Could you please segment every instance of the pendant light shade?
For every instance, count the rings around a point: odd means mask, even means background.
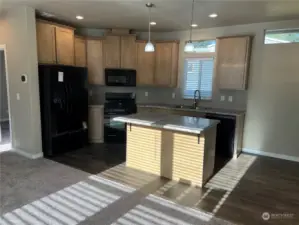
[[[194,46],[192,42],[188,41],[185,46],[184,50],[185,52],[189,52],[189,53],[194,51]]]
[[[192,5],[191,21],[190,26],[191,24],[190,31],[190,38],[188,42],[187,42],[185,46],[184,51],[189,53],[194,51],[194,46],[192,42],[192,31],[193,25],[192,27],[193,22],[194,10],[194,0],[193,0]]]
[[[151,9],[154,5],[151,3],[147,3],[146,6],[149,10],[149,19],[148,23],[149,29],[149,35],[148,42],[145,47],[145,52],[153,52],[155,51],[155,47],[154,46],[151,42],[151,23],[150,25],[151,19]]]
[[[154,45],[150,42],[148,42],[145,47],[145,52],[154,52],[155,50]]]

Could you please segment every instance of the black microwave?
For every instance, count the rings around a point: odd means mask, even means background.
[[[128,69],[107,69],[109,68],[105,69],[105,84],[108,86],[136,86],[136,70]]]

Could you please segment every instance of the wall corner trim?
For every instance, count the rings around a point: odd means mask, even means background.
[[[43,157],[43,153],[41,152],[42,153],[32,154],[28,153],[23,150],[19,149],[17,149],[13,148],[12,151],[20,155],[30,159],[37,159]]]
[[[292,156],[281,154],[273,153],[257,150],[245,148],[243,148],[242,151],[242,153],[247,153],[257,155],[270,157],[280,159],[292,161],[297,162],[299,162],[299,157]]]

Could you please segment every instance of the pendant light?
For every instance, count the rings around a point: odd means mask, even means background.
[[[152,3],[148,3],[147,2],[146,7],[148,7],[149,11],[149,19],[148,23],[149,29],[149,35],[148,42],[145,47],[145,52],[154,52],[155,50],[155,48],[153,44],[152,45],[150,38],[151,38],[150,34],[151,36],[151,23],[150,25],[151,19],[151,9],[154,5]]]
[[[190,26],[190,38],[188,42],[186,44],[184,50],[186,52],[193,52],[194,50],[194,46],[192,42],[192,33],[193,25],[192,27],[193,22],[194,10],[194,1],[196,0],[193,0],[192,5],[191,23]]]

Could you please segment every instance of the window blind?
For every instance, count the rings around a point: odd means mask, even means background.
[[[184,85],[184,98],[193,98],[194,96],[194,92],[195,90],[199,90],[201,99],[209,100],[212,98],[213,76],[214,62],[214,58],[210,57],[212,58],[186,58],[184,64],[184,76],[185,80]]]

